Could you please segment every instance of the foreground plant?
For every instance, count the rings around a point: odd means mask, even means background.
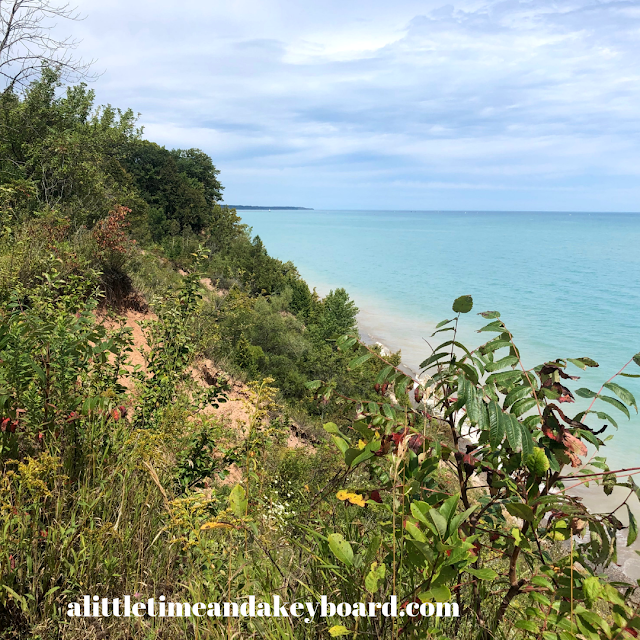
[[[456,316],[439,324],[436,333],[451,332],[452,337],[435,348],[421,366],[431,385],[426,388],[399,368],[388,363],[374,382],[381,401],[365,403],[346,397],[319,380],[308,385],[325,402],[333,396],[354,404],[355,416],[349,427],[341,429],[331,423],[324,425],[346,462],[340,479],[351,491],[338,491],[337,499],[380,512],[384,521],[378,533],[352,544],[339,533],[328,535],[328,548],[340,564],[342,579],[361,585],[362,593],[396,593],[401,602],[455,601],[461,616],[445,626],[417,617],[393,630],[407,637],[441,636],[443,631],[483,638],[502,636],[557,640],[637,637],[640,623],[637,607],[631,604],[634,585],[612,582],[605,571],[616,558],[617,532],[624,528],[616,513],[624,504],[628,513],[627,547],[637,538],[637,522],[626,502],[632,494],[640,495],[632,476],[640,469],[610,470],[604,457],[597,455],[605,441],[600,437],[607,427],[593,428],[584,423],[587,416],[616,425],[614,418],[599,408],[604,402],[629,416],[629,407],[638,410],[634,395],[614,381],[632,363],[640,365],[639,353],[597,392],[582,387],[573,392],[566,385],[579,378],[566,372],[569,365],[582,369],[599,366],[590,358],[563,358],[525,370],[513,336],[496,311],[479,314],[490,322],[479,330],[497,335],[472,351],[456,339],[460,316],[472,310],[472,297],[463,295],[452,305]],[[615,485],[629,488],[627,500],[608,514],[592,514],[567,490],[586,483],[601,484],[609,495]],[[349,367],[355,368],[372,358],[385,359],[351,335],[337,340],[341,350],[356,350]],[[577,396],[593,398],[589,408],[570,418],[564,408]],[[587,444],[596,450],[589,458]]]

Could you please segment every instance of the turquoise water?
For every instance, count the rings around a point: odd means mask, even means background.
[[[489,212],[329,211],[242,211],[242,218],[263,240],[270,254],[282,260],[292,260],[308,283],[322,293],[339,286],[346,288],[361,310],[359,318],[361,330],[393,348],[402,348],[403,360],[413,368],[430,352],[426,342],[436,322],[452,316],[451,304],[458,295],[472,294],[475,311],[499,310],[518,343],[527,367],[551,358],[590,356],[600,363],[600,367],[585,374],[571,366],[573,374],[584,375],[578,384],[595,390],[640,350],[640,214]],[[640,466],[640,420],[633,412],[631,421],[608,404],[600,408],[613,416],[621,426],[607,450],[610,462],[618,466]],[[482,325],[482,318],[472,313],[465,318],[461,337],[475,346],[481,337],[473,331]],[[640,399],[640,379],[618,379]],[[640,374],[640,367],[632,363],[626,371]],[[577,402],[576,412],[584,406]]]

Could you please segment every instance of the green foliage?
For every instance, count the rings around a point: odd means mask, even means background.
[[[196,257],[194,272],[185,277],[182,288],[168,296],[157,305],[158,320],[147,321],[145,328],[149,349],[146,355],[146,370],[137,372],[138,384],[138,406],[133,419],[133,424],[139,428],[153,428],[163,420],[164,412],[176,402],[185,384],[191,379],[187,370],[193,360],[195,349],[189,328],[201,297],[199,281],[200,275],[197,269],[207,255],[202,250]],[[211,385],[206,394],[193,391],[194,399],[192,405],[194,409],[202,405],[212,405],[217,407],[219,402],[226,400],[224,383]]]
[[[21,208],[25,212],[32,212],[40,207],[60,209],[77,224],[90,224],[106,214],[114,204],[126,205],[134,200],[129,185],[129,180],[120,163],[127,145],[137,134],[134,115],[130,110],[122,112],[109,106],[94,110],[94,92],[86,89],[84,84],[68,88],[64,96],[58,96],[59,80],[56,72],[44,69],[41,79],[29,86],[22,100],[12,93],[4,93],[0,101],[3,135],[0,141],[0,182],[37,194],[37,199],[28,199]]]
[[[148,222],[152,238],[159,243],[170,236],[177,236],[185,232],[192,232],[197,235],[209,227],[212,222],[211,212],[221,196],[221,187],[216,177],[218,173],[208,156],[196,149],[185,151],[177,150],[172,152],[154,143],[144,140],[135,139],[128,143],[123,160],[123,165],[133,178],[134,183],[148,207]]]
[[[451,627],[451,632],[481,638],[496,636],[558,638],[608,638],[624,636],[640,622],[630,599],[634,585],[613,585],[600,571],[616,559],[617,531],[623,527],[614,510],[605,514],[591,514],[580,501],[565,494],[565,480],[602,484],[609,491],[616,485],[631,489],[625,501],[629,515],[628,546],[637,538],[637,523],[626,501],[638,490],[632,478],[624,482],[597,454],[585,462],[588,442],[598,451],[604,444],[599,431],[581,421],[588,415],[599,415],[590,408],[571,418],[558,405],[573,402],[574,394],[564,383],[578,378],[564,373],[568,360],[560,359],[524,370],[514,338],[495,311],[480,314],[493,321],[480,330],[499,334],[472,351],[456,341],[459,316],[473,308],[470,295],[456,300],[452,308],[459,315],[437,326],[453,328],[453,338],[437,346],[423,364],[431,386],[427,394],[434,399],[433,410],[417,395],[411,407],[402,407],[384,397],[376,403],[355,402],[355,413],[348,428],[339,429],[335,423],[325,425],[344,459],[345,477],[360,478],[360,489],[338,492],[336,498],[364,506],[364,499],[381,514],[382,527],[347,547],[338,531],[327,536],[332,554],[342,562],[341,579],[371,590],[377,583],[365,564],[355,561],[381,535],[387,574],[394,574],[394,591],[407,600],[417,594],[420,601],[456,599],[462,618]],[[348,334],[338,341],[340,348],[352,352],[351,367],[359,367],[372,358],[384,359]],[[389,362],[375,380],[376,388],[396,389],[405,384],[405,374]],[[628,416],[627,406],[636,406],[632,394],[610,380],[602,386],[619,396],[614,405]],[[452,468],[456,491],[446,493],[437,482],[437,469],[443,461]],[[333,386],[317,380],[309,385],[323,399],[335,393]],[[412,620],[410,633],[429,638],[428,621]],[[607,395],[579,389],[575,394],[613,404]],[[569,547],[557,548],[553,542],[588,532],[588,537],[577,537]],[[431,427],[429,415],[434,409],[447,436]],[[485,476],[489,491],[480,491],[473,479]],[[591,359],[575,359],[582,366],[598,366]],[[567,473],[567,465],[580,471]]]
[[[118,381],[121,370],[121,359],[128,349],[128,340],[124,331],[108,336],[103,326],[95,325],[93,313],[97,304],[96,279],[73,277],[64,280],[53,270],[44,274],[39,285],[27,291],[20,289],[13,292],[5,312],[0,317],[0,409],[6,420],[11,421],[12,429],[5,429],[0,440],[0,454],[11,452],[18,457],[41,450],[43,440],[50,435],[55,438],[57,454],[64,454],[68,472],[74,473],[77,465],[78,441],[88,435],[83,430],[86,421],[104,420],[118,404],[124,390]],[[110,354],[119,354],[111,360]]]

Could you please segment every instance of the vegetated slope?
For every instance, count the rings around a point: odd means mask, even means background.
[[[219,205],[222,190],[213,161],[199,150],[169,150],[141,138],[132,113],[93,107],[93,93],[80,85],[60,93],[56,74],[47,69],[23,96],[8,91],[0,96],[0,464],[0,638],[317,638],[346,635],[380,638],[598,640],[636,637],[640,619],[631,603],[632,586],[613,585],[595,570],[616,560],[617,513],[590,514],[578,500],[564,495],[563,480],[581,481],[572,468],[581,466],[609,490],[616,484],[638,494],[634,480],[609,469],[601,455],[586,461],[587,443],[600,450],[602,433],[562,410],[574,399],[567,367],[596,367],[591,359],[558,360],[523,371],[514,337],[495,311],[483,312],[489,340],[472,350],[447,340],[422,363],[434,378],[421,386],[399,366],[399,353],[386,357],[356,339],[355,306],[342,288],[321,299],[300,277],[294,265],[274,259],[233,210]],[[427,613],[402,618],[317,616],[309,624],[298,618],[68,618],[66,605],[86,594],[195,603],[256,600],[316,601],[321,593],[340,603],[380,602],[397,595],[403,613],[432,601],[452,601],[462,616],[435,620]],[[627,415],[637,402],[621,384],[606,382],[616,398],[582,388],[574,391]],[[459,321],[474,307],[469,295],[458,298],[439,330],[455,338]],[[637,525],[629,511],[628,545],[637,538]],[[590,415],[612,422],[596,405]],[[571,540],[568,551],[555,542]]]

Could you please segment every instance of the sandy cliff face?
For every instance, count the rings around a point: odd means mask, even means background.
[[[229,375],[209,359],[198,359],[189,369],[190,374],[198,385],[205,388],[213,384],[220,378],[224,378],[228,383],[227,400],[218,407],[208,406],[202,412],[214,416],[237,433],[239,437],[245,435],[253,410],[249,388],[245,383]],[[120,322],[102,313],[98,319],[109,329],[114,329],[121,325],[132,330],[132,350],[128,355],[127,369],[131,372],[137,367],[144,371],[146,367],[145,354],[149,348],[143,328],[143,322],[151,320],[157,320],[157,316],[149,310],[143,311],[126,309],[118,314]],[[286,444],[291,448],[299,448],[306,447],[314,451],[313,446],[302,430],[292,422]],[[215,295],[224,295],[224,291],[216,290],[208,279],[204,279],[203,286]],[[120,381],[133,393],[135,380],[127,375]],[[132,402],[135,402],[135,397],[132,393]]]

